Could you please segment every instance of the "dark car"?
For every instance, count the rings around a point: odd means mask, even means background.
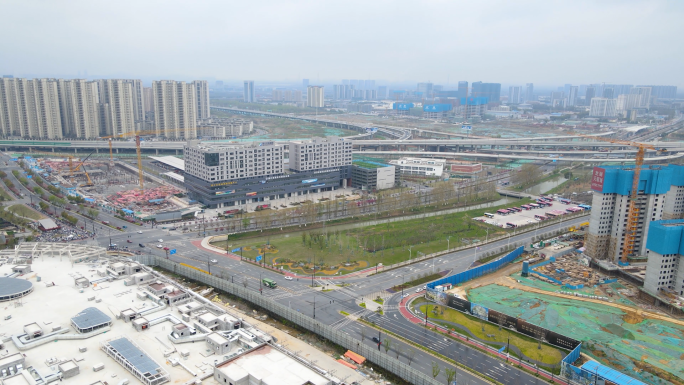
[[[168,229],[171,231],[177,230],[177,228],[176,227],[172,227]]]
[[[372,341],[379,344],[381,343],[380,339],[377,337],[372,337]]]
[[[141,243],[140,242],[139,247],[144,248],[145,246]]]
[[[129,239],[128,241],[127,239],[127,243],[131,243],[133,242]]]

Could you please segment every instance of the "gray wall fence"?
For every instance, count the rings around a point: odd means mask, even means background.
[[[428,375],[392,357],[388,354],[384,354],[370,346],[364,345],[361,341],[303,314],[289,308],[259,294],[259,292],[247,289],[242,286],[179,264],[167,259],[150,255],[135,255],[132,259],[149,266],[157,266],[227,293],[244,299],[276,315],[294,323],[323,337],[344,348],[355,352],[365,357],[370,361],[404,380],[416,385],[442,385],[442,382],[435,380]]]

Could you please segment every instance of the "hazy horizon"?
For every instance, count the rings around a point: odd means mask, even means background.
[[[583,0],[564,3],[533,1],[510,2],[498,0],[462,3],[438,1],[413,2],[405,1],[346,2],[340,3],[305,1],[228,2],[213,0],[194,2],[168,1],[122,1],[107,3],[76,0],[68,2],[35,2],[0,0],[0,10],[10,16],[0,27],[5,38],[0,43],[0,74],[18,77],[109,78],[139,78],[146,82],[163,79],[225,81],[238,84],[245,79],[268,84],[301,84],[301,78],[309,78],[312,84],[338,84],[343,79],[376,79],[376,85],[400,86],[430,81],[453,89],[460,80],[502,83],[503,87],[533,83],[537,89],[552,88],[568,83],[575,85],[593,83],[675,85],[684,89],[684,76],[679,65],[684,57],[684,49],[676,41],[683,31],[684,3],[678,2],[633,0],[596,2]]]

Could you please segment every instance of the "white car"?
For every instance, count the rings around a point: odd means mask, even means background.
[[[213,263],[217,263],[219,262],[215,259],[213,259],[209,262]]]
[[[138,234],[142,234],[142,231],[140,230],[137,231]]]
[[[162,244],[158,244],[156,247],[161,249],[163,247]]]
[[[422,291],[422,289],[421,288],[417,288],[415,292],[418,293]]]
[[[158,239],[158,242],[161,243],[163,242],[163,239]]]
[[[405,294],[401,297],[404,298],[405,298],[409,296],[409,294]]]
[[[285,280],[290,280],[290,281],[294,279],[290,276],[287,276],[286,275]]]

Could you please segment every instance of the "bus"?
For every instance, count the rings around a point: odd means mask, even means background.
[[[513,223],[508,222],[507,224],[506,222],[507,227],[512,228],[517,228],[517,225]]]
[[[509,211],[505,209],[499,209],[501,210],[497,210],[497,214],[501,215],[505,215],[509,214]]]
[[[271,288],[275,288],[277,287],[277,283],[275,281],[268,278],[264,278],[263,280],[262,278],[262,283],[267,287]]]
[[[571,200],[564,198],[559,198],[558,201],[564,204],[570,204],[571,202]]]
[[[484,217],[485,216],[489,218],[494,218],[494,214],[490,213],[484,213]]]
[[[530,210],[533,208],[529,205],[525,204],[526,205],[522,205],[521,208],[525,210]]]
[[[546,215],[547,217],[552,218],[557,217],[558,215],[552,212],[547,212]]]
[[[573,207],[571,208],[567,208],[566,211],[570,213],[574,213],[578,212],[583,211],[583,208],[579,207]]]
[[[534,216],[534,219],[541,221],[545,220],[548,218],[542,215],[538,215],[538,214]]]
[[[539,204],[533,203],[531,203],[528,205],[534,209],[537,209],[541,207]]]
[[[592,206],[584,204],[581,204],[577,206],[585,210],[590,210]]]

